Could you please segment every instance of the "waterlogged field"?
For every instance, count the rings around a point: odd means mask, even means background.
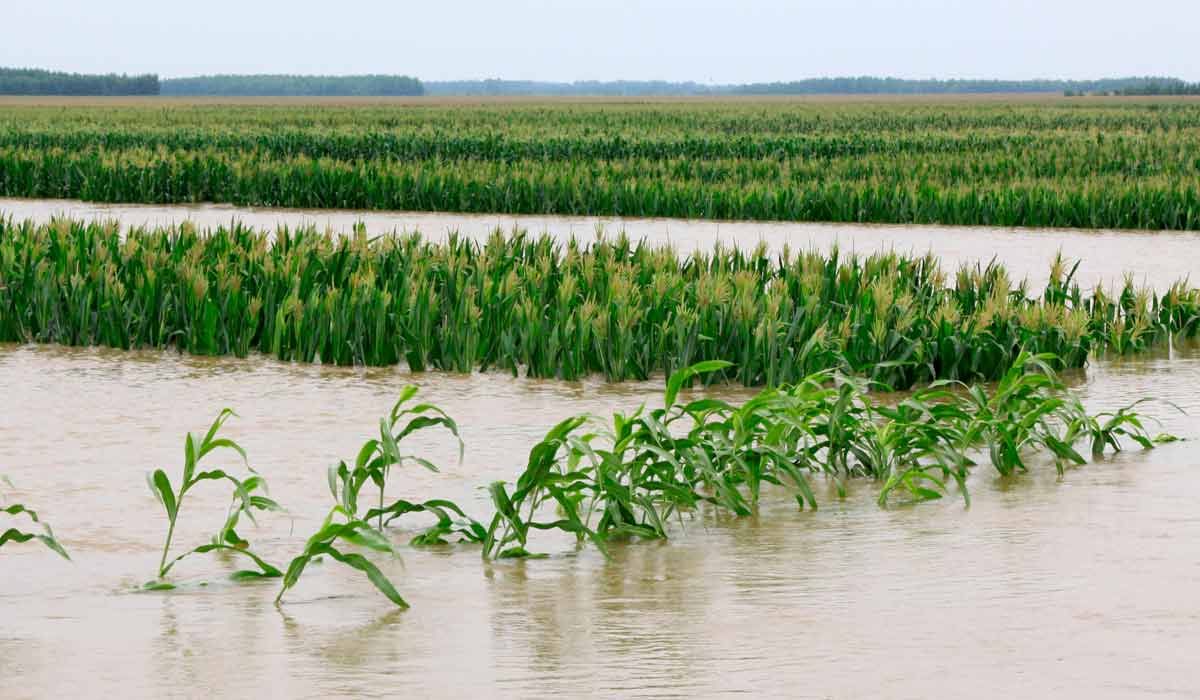
[[[66,106],[11,102],[0,105],[0,195],[122,202],[169,203],[213,201],[258,206],[846,222],[934,223],[1002,226],[1167,229],[1200,229],[1200,104],[1194,101],[988,100],[557,102],[364,102],[320,105],[159,101]]]
[[[756,515],[740,518],[713,508],[672,527],[669,541],[612,542],[608,559],[593,545],[577,548],[573,536],[540,533],[530,547],[549,559],[481,562],[478,546],[408,547],[405,543],[424,529],[419,516],[390,530],[402,557],[371,556],[413,607],[400,612],[358,572],[331,561],[311,568],[276,610],[279,581],[230,582],[237,559],[195,558],[171,574],[183,587],[171,592],[136,593],[156,572],[167,524],[145,482],[144,473],[160,466],[177,478],[185,431],[201,433],[225,404],[241,411],[221,432],[240,443],[290,515],[264,514],[239,530],[268,561],[287,563],[329,510],[325,467],[353,456],[412,376],[394,368],[359,369],[136,351],[8,345],[0,350],[0,465],[54,526],[73,562],[31,544],[0,551],[0,688],[6,698],[45,697],[79,688],[137,698],[215,695],[386,697],[416,686],[443,697],[634,696],[746,692],[775,697],[876,697],[883,683],[893,697],[921,697],[956,692],[982,698],[1083,692],[1091,697],[1189,697],[1198,690],[1190,657],[1200,613],[1194,594],[1200,535],[1193,494],[1199,487],[1192,442],[1129,449],[1057,476],[1051,459],[1032,457],[1028,474],[1002,479],[989,466],[971,472],[969,510],[957,497],[913,507],[877,506],[878,482],[852,479],[842,499],[833,482],[813,481],[819,510],[800,510],[786,492],[768,490]],[[393,474],[388,493],[417,500],[448,497],[479,519],[493,507],[481,484],[516,478],[530,449],[559,419],[585,410],[602,415],[661,400],[662,383],[532,380],[493,374],[420,376],[421,395],[456,418],[466,449],[461,462],[454,438],[436,431],[418,435],[410,448],[440,464],[442,474],[412,467]],[[1200,356],[1193,344],[1097,363],[1068,379],[1092,412],[1114,409],[1146,395],[1174,401],[1141,406],[1153,428],[1195,439]],[[208,541],[229,504],[227,488],[196,489],[175,536],[182,546]],[[741,403],[752,392],[723,390],[715,395]],[[218,456],[211,466],[241,467]]]
[[[0,462],[14,483],[3,497],[36,509],[70,563],[34,542],[5,544],[3,562],[24,572],[0,588],[6,626],[0,641],[5,697],[41,697],[82,681],[129,696],[278,693],[363,697],[397,693],[397,673],[451,697],[702,693],[743,691],[766,695],[872,695],[883,677],[898,694],[920,696],[946,687],[992,695],[1082,690],[1096,696],[1188,695],[1196,690],[1182,652],[1199,613],[1190,594],[1197,552],[1189,490],[1200,356],[1187,331],[1197,323],[1190,289],[1086,293],[1060,280],[1036,296],[1002,281],[997,270],[938,277],[933,259],[887,253],[860,258],[727,251],[689,260],[617,239],[579,248],[536,237],[423,242],[414,238],[265,234],[238,227],[203,237],[187,226],[139,231],[63,221],[6,225],[2,242],[8,330],[35,344],[0,346],[0,379],[8,396],[0,426]],[[754,273],[757,305],[777,279],[780,295],[822,289],[824,314],[913,309],[913,324],[926,324],[966,298],[1009,320],[1013,349],[1037,344],[1026,323],[1051,314],[1079,314],[1079,346],[1093,361],[1055,381],[1033,358],[997,383],[889,395],[827,373],[776,395],[725,383],[676,394],[657,368],[649,381],[610,382],[595,370],[568,381],[549,371],[428,372],[277,360],[254,350],[188,345],[192,337],[238,338],[225,312],[246,295],[307,278],[323,294],[363,298],[366,288],[338,292],[334,279],[393,279],[410,264],[430,272],[419,288],[444,295],[491,269],[529,293],[571,274],[630,275],[631,288],[667,276],[686,289]],[[905,365],[849,365],[829,348],[830,369],[896,381]],[[413,380],[421,387],[400,409],[428,401],[440,408],[377,423]],[[183,321],[205,318],[210,301],[222,307],[218,332],[194,334]],[[1076,641],[1069,657],[1045,644],[1047,619]],[[462,347],[446,316],[429,347]],[[703,376],[739,380],[739,368],[709,364]],[[636,310],[663,295],[637,293],[621,305]],[[227,405],[240,410],[206,435],[211,420]],[[732,315],[739,294],[713,300]],[[81,658],[61,672],[50,658]],[[215,673],[236,662],[253,673]],[[977,345],[998,347],[993,329]],[[1015,677],[1007,664],[1037,671]]]
[[[402,692],[454,697],[650,697],[739,693],[778,697],[979,696],[1193,697],[1200,525],[1194,506],[1200,316],[1195,233],[817,226],[618,219],[543,219],[525,234],[530,212],[1194,229],[1193,103],[904,101],[877,102],[236,105],[159,103],[0,106],[0,193],[160,202],[197,201],[511,212],[510,218],[316,211],[95,207],[59,200],[0,200],[0,477],[0,593],[0,697],[26,698],[89,691],[126,697],[254,696],[390,697]]]
[[[711,251],[717,246],[752,251],[761,245],[773,256],[787,247],[797,252],[840,250],[862,256],[878,253],[935,254],[944,270],[954,270],[998,258],[1015,281],[1027,281],[1030,289],[1042,288],[1049,282],[1050,262],[1060,253],[1079,265],[1074,279],[1088,290],[1098,285],[1110,290],[1123,284],[1125,276],[1132,275],[1135,283],[1162,294],[1181,278],[1200,279],[1200,258],[1193,253],[1200,244],[1200,231],[1141,231],[1094,229],[1053,229],[911,225],[763,222],[575,216],[447,213],[244,207],[222,204],[155,205],[102,203],[67,200],[0,198],[0,216],[44,225],[58,218],[90,223],[118,222],[122,227],[163,228],[189,223],[198,230],[213,230],[235,222],[269,234],[281,226],[293,230],[309,228],[344,236],[361,229],[371,237],[418,232],[430,242],[443,242],[453,235],[483,243],[498,229],[509,235],[520,230],[534,236],[548,235],[564,244],[573,238],[584,244],[603,234],[612,239],[624,233],[631,240],[653,246],[673,245],[680,255]]]

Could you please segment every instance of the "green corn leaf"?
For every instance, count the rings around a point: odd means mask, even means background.
[[[166,511],[169,519],[174,521],[177,516],[177,508],[175,496],[169,479],[163,470],[159,469],[154,472],[151,478],[151,482],[153,489]]]
[[[185,444],[185,460],[183,474],[183,486],[184,488],[191,483],[198,459],[195,448],[192,435],[190,433],[186,435]]]
[[[404,609],[409,607],[408,603],[403,599],[388,578],[373,564],[361,555],[344,553],[327,544],[319,548],[319,552],[326,554],[338,561],[366,574],[369,580],[374,584],[376,588],[398,607]]]
[[[734,366],[730,361],[712,360],[698,363],[675,372],[669,377],[664,398],[664,405],[669,408],[675,404],[676,398],[684,383],[698,375],[722,370]]]

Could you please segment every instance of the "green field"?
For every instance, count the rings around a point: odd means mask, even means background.
[[[0,103],[0,196],[83,199],[112,202],[176,203],[210,201],[258,206],[775,220],[1156,229],[1200,229],[1200,102],[1181,100],[989,99],[870,99],[662,101],[658,102],[421,100],[306,103],[278,101],[212,103],[153,99],[76,104]]]

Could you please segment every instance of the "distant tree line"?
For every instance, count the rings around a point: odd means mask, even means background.
[[[816,78],[787,82],[709,85],[692,82],[643,81],[591,81],[557,82],[503,80],[499,79],[425,82],[426,94],[437,96],[622,96],[712,95],[758,95],[951,94],[1025,93],[1100,94],[1193,94],[1179,89],[1189,84],[1174,78],[1135,77],[1080,81],[1058,80],[915,80],[895,78],[862,76],[856,77]],[[1151,89],[1163,90],[1155,93],[1142,92]]]
[[[939,79],[915,80],[861,76],[863,77],[818,78],[790,82],[762,83],[734,86],[731,92],[735,94],[759,95],[850,94],[976,94],[1005,93],[1122,94],[1127,90],[1136,90],[1158,81],[1179,81],[1175,79],[1140,77],[1113,78],[1087,81],[1067,80],[983,80]]]
[[[164,79],[161,85],[161,94],[173,96],[413,96],[426,94],[421,80],[413,77],[400,75],[316,76],[302,75],[213,75],[186,78]]]
[[[257,96],[619,96],[787,95],[1058,93],[1068,95],[1199,95],[1200,85],[1169,77],[1134,77],[1081,81],[1055,80],[915,80],[868,76],[807,79],[787,82],[711,85],[692,82],[647,81],[587,81],[561,82],[494,79],[426,82],[410,76],[373,74],[346,76],[293,75],[215,75],[161,80],[155,75],[90,75],[31,69],[0,68],[0,95],[86,95]]]
[[[1039,92],[1056,92],[1062,90],[1061,84],[1053,81],[965,80],[917,80],[861,76],[854,77],[817,78],[786,82],[758,83],[736,86],[731,89],[734,94],[757,95],[856,94],[925,94]]]
[[[137,75],[90,75],[33,69],[0,68],[0,95],[113,96],[138,95],[158,95],[160,90],[159,76],[153,74]]]
[[[718,86],[689,82],[647,81],[586,81],[562,82],[486,79],[482,80],[430,81],[425,82],[426,94],[433,96],[656,96],[728,94],[730,86]]]
[[[1126,87],[1119,91],[1119,94],[1129,96],[1170,95],[1200,95],[1200,83],[1189,83],[1179,79],[1166,78],[1162,79],[1149,79],[1143,83]]]

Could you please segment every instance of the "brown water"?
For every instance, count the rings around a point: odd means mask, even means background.
[[[232,565],[210,558],[180,564],[180,578],[211,583],[162,594],[133,592],[154,573],[165,522],[142,477],[157,465],[178,474],[185,430],[202,431],[221,406],[236,406],[242,415],[228,426],[296,520],[275,516],[244,532],[274,562],[294,554],[328,507],[324,468],[339,457],[350,458],[411,376],[399,369],[365,370],[103,350],[0,346],[0,470],[21,486],[20,499],[41,508],[75,558],[71,564],[32,544],[0,552],[0,698],[96,697],[620,697],[709,696],[878,698],[979,697],[1185,698],[1200,695],[1194,654],[1200,646],[1200,471],[1194,441],[1123,454],[1057,478],[1049,466],[1007,482],[980,468],[972,478],[973,506],[951,501],[884,510],[874,506],[874,486],[865,483],[840,502],[824,490],[819,511],[800,513],[786,500],[772,501],[756,519],[699,516],[669,542],[617,546],[612,561],[553,537],[536,543],[549,560],[483,564],[476,549],[404,551],[402,561],[383,563],[413,608],[398,612],[360,576],[329,563],[311,569],[280,611],[271,604],[277,584],[233,584],[223,580]],[[478,516],[489,511],[479,485],[518,474],[530,445],[555,421],[573,412],[627,409],[658,394],[660,384],[581,384],[434,374],[419,377],[424,396],[441,404],[461,422],[468,449],[461,465],[451,444],[436,438],[422,442],[445,467],[441,476],[413,470],[395,479],[394,495],[456,497]],[[1080,388],[1093,408],[1114,406],[1149,394],[1172,400],[1190,412],[1184,417],[1159,404],[1146,407],[1174,433],[1200,439],[1200,346],[1165,355],[1093,364]],[[185,504],[179,542],[197,544],[219,527],[228,494],[212,486]]]
[[[245,208],[214,204],[165,206],[95,204],[71,200],[0,199],[0,216],[47,221],[57,214],[85,220],[119,219],[124,225],[168,225],[190,220],[202,228],[228,225],[234,218],[257,228],[271,230],[282,224],[292,227],[308,224],[343,232],[362,222],[371,234],[416,230],[436,240],[451,231],[482,239],[497,227],[507,230],[520,227],[536,233],[547,232],[563,239],[572,236],[590,240],[599,225],[612,234],[624,230],[633,238],[675,244],[683,252],[710,248],[717,242],[751,247],[761,241],[776,251],[786,244],[798,249],[827,249],[834,244],[863,253],[892,249],[920,254],[933,250],[948,268],[998,258],[1016,279],[1027,278],[1037,289],[1045,283],[1051,261],[1058,251],[1081,262],[1077,281],[1086,286],[1119,283],[1126,272],[1133,273],[1139,284],[1148,284],[1161,292],[1175,280],[1189,276],[1200,280],[1200,232],[1142,232],[1099,230],[1031,229],[913,225],[900,226],[761,222],[722,222],[698,220],[484,215],[435,213]]]

